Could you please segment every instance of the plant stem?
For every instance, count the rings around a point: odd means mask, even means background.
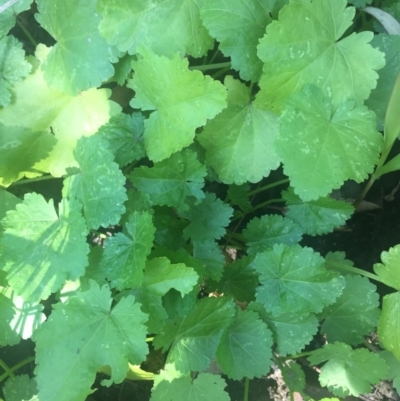
[[[38,44],[29,31],[19,20],[19,18],[16,19],[18,25],[28,38],[35,48],[36,48]]]
[[[346,264],[332,261],[329,261],[328,264],[333,267],[336,267],[337,269],[346,271],[350,273],[357,274],[364,276],[371,279],[382,283],[385,284],[380,278],[380,277],[374,274],[358,268],[356,267],[350,266]]]
[[[248,401],[249,393],[249,382],[250,382],[248,377],[245,377],[244,388],[244,401]]]
[[[293,359],[300,358],[302,357],[311,355],[314,352],[312,351],[307,351],[309,352],[304,352],[294,355],[290,355],[284,358],[287,359]]]
[[[210,64],[200,65],[189,67],[190,70],[194,70],[205,71],[215,69],[219,69],[229,67],[230,69],[230,62],[222,62],[224,63],[220,63]]]
[[[259,204],[254,207],[250,212],[253,212],[261,208],[269,205],[273,203],[285,202],[284,200],[280,198],[275,198],[277,199],[271,199],[265,202]]]
[[[1,359],[0,360],[0,367],[6,372],[1,376],[0,377],[0,381],[5,380],[3,379],[7,377],[9,376],[13,378],[16,376],[13,373],[12,369],[10,369],[6,363]],[[3,377],[4,375],[4,378]]]
[[[214,80],[215,79],[221,75],[222,75],[226,72],[230,70],[230,67],[226,67],[221,69],[220,70],[211,76]]]
[[[28,178],[22,179],[18,181],[11,184],[10,187],[13,186],[28,184],[33,182],[46,181],[44,180],[57,179],[61,177],[55,177],[51,175],[45,175],[47,176],[43,176],[34,178]]]
[[[372,186],[374,183],[376,179],[376,175],[372,174],[367,184],[359,196],[353,204],[353,205],[356,209],[361,203],[364,199],[369,190]]]
[[[249,197],[272,188],[286,183],[290,180],[286,178],[272,183],[256,189],[248,193],[247,196]]]

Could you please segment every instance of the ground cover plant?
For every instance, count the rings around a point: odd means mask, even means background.
[[[318,372],[320,386],[329,389],[331,397],[360,396],[383,380],[393,380],[393,386],[400,391],[400,244],[382,251],[381,260],[366,270],[355,266],[342,251],[319,252],[303,242],[339,230],[364,203],[365,196],[377,180],[400,169],[400,157],[392,151],[400,131],[399,29],[400,5],[399,1],[288,0],[112,0],[0,0],[0,347],[1,396],[4,400],[77,401],[96,398],[100,388],[128,381],[152,380],[151,401],[231,400],[225,388],[227,379],[245,380],[243,399],[247,401],[252,379],[268,376],[272,369],[279,369],[290,392],[308,399],[304,369],[311,367]],[[341,190],[349,183],[361,183],[364,189],[355,199],[345,199]],[[34,344],[25,354],[15,352],[26,344]],[[385,295],[377,291],[376,282],[387,288]]]

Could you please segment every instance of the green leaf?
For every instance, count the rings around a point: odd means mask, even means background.
[[[323,321],[321,328],[321,333],[325,334],[329,343],[337,341],[344,342],[351,345],[359,345],[363,340],[364,336],[370,334],[376,326],[380,312],[379,307],[379,296],[376,290],[376,286],[369,282],[368,278],[357,276],[348,276],[344,276],[346,284],[343,292],[333,305],[328,306],[319,316]]]
[[[225,380],[218,375],[214,375],[209,373],[200,373],[197,377],[193,379],[189,376],[180,377],[171,379],[170,375],[161,371],[160,375],[158,375],[158,382],[153,389],[150,401],[165,401],[169,400],[180,401],[196,401],[200,400],[229,401],[230,399],[229,395],[223,390],[226,386]]]
[[[216,354],[218,363],[222,370],[230,379],[239,380],[245,377],[252,379],[255,377],[261,377],[267,374],[270,369],[272,353],[271,348],[273,343],[271,333],[264,322],[261,321],[256,313],[251,311],[243,311],[237,313],[236,317],[224,333]]]
[[[287,362],[283,365],[281,370],[283,378],[285,384],[289,389],[291,393],[296,392],[303,393],[306,385],[306,379],[305,374],[300,365],[292,361],[291,363]]]
[[[258,55],[264,63],[263,74],[260,81],[261,90],[257,96],[257,104],[280,109],[282,101],[293,92],[301,90],[305,84],[310,83],[317,85],[330,100],[336,106],[348,99],[354,99],[357,105],[361,105],[376,85],[378,74],[374,71],[383,67],[385,63],[383,54],[369,44],[373,37],[373,33],[365,31],[357,34],[353,33],[340,40],[344,33],[351,25],[356,10],[351,7],[346,8],[347,0],[321,0],[316,2],[311,0],[293,0],[280,11],[279,20],[268,25],[265,36],[261,39],[258,48]]]
[[[399,361],[400,359],[400,292],[396,292],[383,297],[382,306],[382,312],[378,324],[378,336],[384,348],[393,353]]]
[[[315,200],[320,197],[328,195],[334,189],[338,189],[347,179],[352,179],[358,182],[364,181],[373,170],[378,160],[382,142],[382,136],[376,129],[375,115],[364,106],[355,106],[353,101],[344,102],[335,107],[328,98],[324,98],[320,89],[308,84],[301,93],[295,93],[286,100],[286,106],[280,119],[280,130],[275,143],[277,152],[283,162],[285,174],[289,176],[291,183],[295,191],[304,201]]]
[[[124,297],[111,309],[112,300],[109,288],[105,285],[101,289],[93,281],[90,290],[70,298],[66,304],[57,304],[53,306],[54,310],[45,324],[35,333],[36,349],[36,374],[39,391],[39,397],[41,401],[52,401],[56,399],[60,401],[84,401],[87,395],[92,394],[91,386],[94,381],[97,369],[103,366],[109,365],[111,369],[111,379],[101,382],[109,386],[112,382],[120,383],[124,380],[128,370],[128,363],[139,364],[145,359],[148,349],[145,339],[147,334],[144,323],[147,319],[146,315],[140,311],[140,305],[136,303],[133,296]]]
[[[7,34],[11,28],[15,25],[16,21],[17,15],[22,12],[30,9],[31,4],[34,0],[21,0],[14,2],[10,4],[10,0],[0,0],[0,8],[3,10],[0,13],[0,38]]]
[[[250,90],[237,80],[229,76],[224,80],[228,90],[228,107],[207,124],[198,139],[200,143],[206,150],[206,164],[214,169],[221,181],[228,184],[242,184],[246,182],[257,183],[264,177],[268,176],[271,170],[278,168],[280,161],[275,151],[273,143],[277,133],[277,116],[271,112],[256,107],[250,101]],[[241,101],[230,102],[231,90],[242,90],[246,92],[246,97]],[[243,89],[236,89],[235,86],[243,87]]]
[[[220,239],[226,232],[225,228],[228,224],[233,213],[233,209],[228,205],[225,204],[212,193],[206,193],[204,198],[201,203],[194,205],[187,211],[179,213],[190,221],[190,224],[182,231],[186,239],[190,238],[194,241],[201,240]]]
[[[132,162],[140,159],[145,156],[144,144],[142,136],[144,131],[144,116],[140,113],[134,113],[130,115],[121,113],[112,117],[108,122],[99,129],[98,134],[101,138],[107,141],[110,149],[114,155],[116,164],[117,162],[120,167],[123,167]]]
[[[283,356],[296,354],[302,351],[306,345],[310,343],[317,332],[319,323],[317,318],[311,314],[301,314],[289,312],[275,316],[265,310],[264,306],[257,302],[253,302],[249,305],[249,309],[256,311],[259,315],[268,325],[273,334],[274,340],[277,346],[276,351]]]
[[[12,88],[15,83],[20,81],[28,75],[32,67],[25,59],[25,53],[22,47],[22,43],[20,42],[12,36],[6,36],[0,40],[0,106],[6,106],[10,103],[12,94]]]
[[[371,45],[383,52],[385,55],[386,64],[384,68],[379,71],[379,77],[376,88],[372,90],[370,97],[366,100],[366,104],[370,109],[374,111],[377,116],[379,130],[383,132],[384,121],[387,108],[396,78],[400,70],[400,37],[396,35],[379,34],[374,36]]]
[[[391,380],[393,380],[393,386],[397,391],[399,394],[400,390],[400,361],[390,352],[385,350],[379,353],[379,354],[385,361],[389,368],[388,374],[386,378],[386,379]]]
[[[324,266],[325,260],[310,248],[302,248],[298,245],[292,246],[280,244],[265,252],[257,254],[254,260],[254,267],[260,274],[259,280],[261,284],[257,289],[256,300],[275,316],[285,313],[320,313],[324,307],[333,303],[342,292],[344,285],[344,279],[335,272],[326,270]]]
[[[39,14],[34,15],[42,27],[58,42],[52,49],[43,66],[45,78],[50,86],[54,86],[63,92],[75,95],[80,91],[99,86],[114,74],[114,69],[110,61],[117,61],[111,49],[100,35],[97,29],[101,19],[96,9],[97,0],[73,0],[66,2],[57,3],[44,0],[37,0]]]
[[[303,231],[298,224],[288,218],[277,215],[265,215],[260,218],[256,217],[251,220],[243,231],[243,235],[246,241],[247,251],[250,254],[255,254],[266,250],[273,247],[276,244],[280,244],[293,245],[298,243],[302,238]]]
[[[78,165],[73,155],[73,151],[79,138],[83,136],[88,136],[97,132],[98,128],[107,122],[111,116],[117,113],[121,109],[118,105],[108,99],[111,93],[110,89],[92,89],[75,96],[67,95],[54,88],[50,88],[44,79],[42,69],[39,67],[23,81],[15,84],[13,92],[16,100],[8,106],[0,110],[0,122],[7,126],[14,126],[17,121],[19,126],[26,128],[30,131],[45,131],[54,133],[57,143],[47,158],[34,166],[35,169],[46,172],[58,177],[65,175],[67,167],[77,167]],[[36,56],[42,64],[47,56],[49,51],[44,45],[37,45]],[[29,177],[40,175],[31,173]]]
[[[305,234],[314,235],[320,235],[332,232],[334,228],[344,225],[346,220],[350,218],[354,210],[353,206],[347,202],[336,200],[330,197],[323,197],[313,201],[303,202],[294,192],[292,188],[287,191],[282,191],[282,197],[286,202],[288,209],[286,216],[296,222],[303,230]]]
[[[253,208],[249,200],[248,194],[250,191],[250,185],[247,183],[239,186],[235,185],[230,185],[228,191],[228,196],[231,205],[237,205],[244,212],[248,212]]]
[[[355,7],[362,8],[369,4],[371,4],[372,0],[348,0],[349,3],[354,5]]]
[[[248,256],[239,259],[227,265],[224,270],[222,279],[220,281],[219,288],[219,292],[229,296],[233,296],[234,299],[243,302],[249,302],[254,300],[254,296],[255,290],[258,285],[258,275],[252,266],[253,256]]]
[[[107,271],[106,276],[111,282],[111,286],[117,288],[118,290],[135,288],[141,284],[147,257],[149,254],[153,245],[155,228],[152,222],[152,215],[148,212],[135,212],[131,214],[128,221],[125,226],[127,233],[118,233],[114,236],[107,239],[102,260],[99,268]]]
[[[371,386],[379,383],[381,379],[385,378],[387,370],[387,366],[384,360],[377,354],[369,352],[367,349],[359,349],[353,350],[349,345],[342,343],[326,344],[323,348],[316,350],[307,358],[313,366],[314,365],[326,362],[322,367],[319,379],[321,385],[327,387],[335,395],[342,397],[350,395],[356,396],[370,392]]]
[[[210,278],[217,281],[221,279],[224,266],[225,262],[225,257],[222,250],[214,240],[192,240],[193,246],[193,255],[196,260],[202,263],[204,267],[204,278]]]
[[[19,343],[21,339],[27,339],[31,338],[33,332],[46,320],[46,316],[42,313],[43,309],[43,305],[39,303],[35,303],[25,302],[23,298],[15,294],[10,287],[8,288],[3,288],[0,297],[0,346],[11,345],[15,345]]]
[[[80,168],[80,172],[70,176],[64,180],[64,187],[63,192],[64,196],[75,197],[81,201],[83,205],[84,216],[90,229],[96,229],[100,226],[107,227],[114,224],[118,224],[121,216],[125,210],[123,203],[126,201],[125,178],[119,169],[117,164],[113,162],[113,157],[106,144],[99,136],[95,135],[90,137],[83,137],[79,139],[75,149],[74,154]]]
[[[233,301],[225,297],[221,298],[205,298],[200,300],[197,304],[195,308],[182,319],[167,323],[159,335],[156,336],[153,343],[156,349],[163,347],[163,352],[170,348],[167,359],[168,363],[175,363],[177,369],[183,372],[190,371],[201,371],[207,368],[213,358],[224,331],[234,318],[235,308]]]
[[[2,221],[5,231],[0,243],[4,249],[0,258],[3,269],[8,273],[7,280],[17,294],[22,296],[26,301],[34,302],[38,300],[45,299],[52,293],[60,289],[64,283],[66,279],[75,280],[83,275],[87,262],[88,246],[86,242],[87,230],[84,219],[80,213],[80,203],[73,199],[70,201],[63,199],[59,206],[59,212],[57,216],[52,201],[46,202],[42,195],[31,193],[25,195],[24,201],[16,206],[16,210],[9,211]]]
[[[187,197],[195,198],[196,200],[200,200],[204,198],[204,194],[201,188],[204,186],[204,178],[207,174],[206,169],[197,159],[196,153],[186,148],[184,151],[174,154],[169,158],[157,163],[152,167],[142,166],[134,170],[130,176],[131,181],[136,188],[143,193],[148,194],[152,202],[157,205],[165,205],[182,209],[187,209],[188,207],[184,202]]]
[[[53,136],[45,132],[34,132],[22,127],[12,126],[5,126],[0,123],[0,185],[7,186],[23,177],[26,173],[30,171],[35,164],[47,157],[49,153],[54,147],[57,141]]]
[[[95,281],[100,287],[108,283],[106,279],[107,273],[106,268],[100,268],[100,264],[103,256],[103,246],[92,246],[90,250],[88,257],[88,264],[85,270],[85,274],[80,279],[80,288],[83,292],[90,288],[90,280]]]
[[[1,223],[1,220],[6,216],[6,212],[10,210],[14,210],[15,209],[17,204],[18,204],[23,201],[11,193],[0,187],[0,239],[3,232],[3,227]],[[0,284],[1,286],[1,281]]]
[[[207,119],[211,119],[226,106],[226,90],[222,85],[208,76],[204,76],[200,71],[188,71],[188,61],[176,55],[171,59],[160,57],[148,50],[142,49],[140,53],[141,57],[133,66],[135,72],[134,76],[127,85],[135,91],[135,97],[131,102],[131,107],[153,111],[145,123],[144,139],[147,153],[151,161],[157,162],[169,157],[173,153],[179,151],[193,142],[196,128],[205,125]]]
[[[32,377],[32,379],[26,374],[17,376],[11,377],[7,380],[3,388],[4,397],[6,401],[34,401],[39,400],[34,396],[38,393],[36,381]]]
[[[250,2],[243,0],[225,1],[227,0],[219,0],[215,1],[206,1],[201,9],[201,15],[204,24],[210,33],[219,43],[219,48],[225,56],[231,57],[232,63],[232,68],[239,71],[241,79],[257,82],[262,70],[262,63],[257,54],[257,46],[260,38],[264,35],[267,24],[271,22],[270,9],[265,1],[258,0]]]
[[[376,263],[373,267],[375,272],[379,277],[384,284],[397,290],[398,292],[400,289],[400,268],[399,264],[400,250],[400,244],[390,248],[388,252],[384,250],[381,254],[382,263]]]
[[[116,0],[112,2],[105,0],[98,0],[98,7],[103,16],[99,28],[101,33],[111,45],[116,46],[121,51],[127,51],[131,54],[135,54],[140,46],[146,46],[156,53],[162,55],[171,56],[179,51],[182,57],[186,54],[196,57],[200,57],[213,47],[213,41],[202,24],[199,13],[199,8],[205,0],[171,1],[156,0],[152,3],[145,0],[139,0],[134,3],[127,3],[123,0]]]

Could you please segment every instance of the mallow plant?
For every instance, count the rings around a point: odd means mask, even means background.
[[[324,235],[344,225],[377,178],[400,169],[400,156],[389,154],[400,132],[399,36],[385,33],[385,22],[374,21],[363,8],[372,0],[112,0],[0,0],[0,346],[13,350],[32,340],[34,351],[10,363],[0,358],[0,378],[3,400],[82,401],[93,392],[96,376],[101,374],[103,387],[128,380],[153,379],[151,401],[229,400],[226,379],[245,380],[243,400],[247,400],[251,379],[267,376],[273,368],[279,368],[292,396],[296,391],[306,399],[304,367],[316,367],[320,383],[336,397],[368,393],[379,381],[394,379],[394,386],[400,389],[400,245],[382,251],[381,260],[368,271],[355,267],[342,251],[321,254],[302,243],[304,237]],[[330,196],[348,180],[363,183],[365,190],[353,204]],[[388,0],[369,4],[395,16],[399,2]],[[157,349],[163,354],[161,367],[145,370]],[[381,297],[373,282],[388,285],[388,294]]]

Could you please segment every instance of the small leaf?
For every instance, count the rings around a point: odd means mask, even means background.
[[[400,254],[400,244],[390,248],[388,252],[384,250],[381,254],[382,263],[376,263],[373,267],[376,274],[377,274],[384,284],[397,290],[398,292],[400,289],[400,266],[399,262]]]
[[[40,401],[35,397],[38,393],[37,386],[35,379],[31,378],[26,374],[18,376],[11,377],[7,380],[3,388],[4,397],[6,401]]]

